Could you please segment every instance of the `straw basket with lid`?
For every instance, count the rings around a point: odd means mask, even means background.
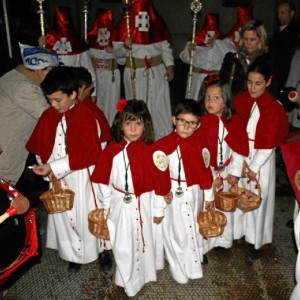
[[[207,211],[201,211],[198,215],[197,222],[198,220],[199,230],[201,235],[206,238],[213,237],[215,237],[223,234],[225,225],[226,225],[227,221],[225,214],[219,211],[215,210],[209,210]]]
[[[237,194],[238,196],[237,207],[244,212],[247,212],[252,211],[256,209],[260,206],[262,200],[261,195],[261,188],[259,183],[257,179],[255,179],[256,185],[257,190],[258,190],[257,194],[245,188],[239,187],[237,186],[239,185],[231,186],[230,191]]]
[[[52,188],[45,192],[39,197],[40,199],[43,203],[46,209],[49,214],[63,212],[70,210],[73,208],[74,198],[75,193],[72,190],[63,188],[61,186],[61,182],[54,175],[52,178]]]
[[[90,212],[88,216],[89,224],[89,229],[92,234],[97,237],[105,240],[109,240],[110,238],[109,232],[107,224],[107,220],[110,213],[110,207],[108,210],[106,217],[105,216],[104,210],[102,207],[101,209],[97,208],[96,209]]]

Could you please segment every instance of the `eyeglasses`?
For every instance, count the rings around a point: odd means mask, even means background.
[[[188,124],[191,129],[196,129],[199,123],[194,121],[188,121],[184,119],[180,118],[176,118],[177,123],[178,121],[179,126],[186,126]]]

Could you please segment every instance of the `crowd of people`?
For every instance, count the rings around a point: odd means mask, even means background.
[[[88,35],[87,43],[76,35],[68,9],[56,7],[53,29],[39,39],[40,48],[20,44],[23,63],[0,78],[1,119],[5,120],[0,130],[0,177],[10,182],[26,194],[22,183],[29,164],[33,173],[51,182],[59,180],[62,187],[75,192],[73,208],[65,212],[48,214],[46,248],[57,249],[59,257],[68,262],[69,272],[79,272],[83,265],[99,259],[101,270],[108,271],[112,266],[112,258],[116,263],[115,283],[123,288],[128,296],[135,296],[147,282],[157,281],[156,272],[164,267],[165,258],[175,281],[182,284],[203,276],[202,264],[208,263],[207,253],[213,249],[224,251],[232,246],[234,240],[248,243],[247,258],[251,260],[259,259],[261,247],[272,242],[275,199],[275,151],[289,135],[289,120],[285,107],[278,101],[281,91],[289,85],[288,77],[299,75],[291,63],[299,55],[296,49],[300,31],[294,21],[295,7],[289,0],[278,4],[278,18],[282,28],[274,34],[269,47],[267,34],[263,22],[254,20],[247,9],[237,42],[229,34],[226,38],[219,30],[218,15],[207,13],[204,24],[195,37],[195,41],[188,41],[180,55],[183,62],[193,64],[191,86],[186,86],[186,98],[178,102],[172,113],[169,84],[174,76],[174,60],[170,42],[170,32],[151,2],[136,0],[117,24],[113,25],[112,10],[99,10],[94,24]],[[222,235],[206,238],[200,234],[197,218],[200,211],[215,210],[215,192],[226,191],[237,185],[262,196],[261,204],[256,210],[245,212],[237,209],[233,212],[224,212],[227,222]],[[107,241],[93,235],[88,226],[88,213],[98,207],[103,208],[111,240]],[[278,50],[285,38],[290,40],[292,35],[294,45]],[[296,117],[300,114],[299,107],[295,107]],[[120,101],[123,81],[124,97]],[[292,84],[298,84],[300,75]],[[123,72],[117,67],[124,65]]]

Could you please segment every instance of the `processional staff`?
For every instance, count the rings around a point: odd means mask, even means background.
[[[41,36],[45,37],[45,20],[44,16],[45,12],[43,9],[43,2],[46,0],[36,0],[39,4],[39,10],[36,12],[39,14],[40,18],[40,22]],[[42,46],[45,47],[45,45]]]
[[[136,97],[136,86],[135,69],[134,62],[132,54],[132,46],[130,46],[129,49],[129,57],[130,69],[131,77],[132,91],[133,99],[137,98]],[[125,10],[125,14],[127,30],[127,35],[130,39],[131,38],[130,21],[130,19],[129,10],[132,4],[132,1],[130,0],[123,0],[123,2]]]
[[[88,3],[91,1],[89,0],[84,0],[83,3],[84,3],[83,7],[83,11],[81,12],[83,12],[84,22],[84,38],[87,43],[87,39],[88,23],[88,12],[89,14],[88,7]]]
[[[198,12],[202,9],[202,3],[198,0],[193,0],[190,6],[191,9],[194,14],[193,15],[193,25],[192,40],[191,42],[194,47],[196,30],[197,16]],[[193,70],[193,59],[195,51],[193,47],[190,53],[190,64],[188,76],[188,86],[187,84],[188,92],[188,98],[190,98],[191,94],[191,89]]]

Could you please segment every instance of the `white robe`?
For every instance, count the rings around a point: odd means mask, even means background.
[[[212,47],[196,46],[193,58],[193,66],[200,69],[209,70],[219,71],[221,68],[223,60],[227,52],[236,52],[236,48],[234,44],[231,39],[227,38],[221,40],[217,39]],[[198,73],[192,72],[191,89],[191,96],[188,95],[188,82],[187,80],[186,94],[186,98],[194,99],[195,100],[199,100],[199,92],[203,81],[207,74],[202,73]],[[184,48],[180,54],[180,58],[185,64],[190,64],[190,53],[188,49],[190,42],[187,42]]]
[[[116,271],[115,282],[118,286],[122,286],[129,297],[134,296],[141,290],[145,283],[157,280],[156,273],[154,247],[152,229],[153,218],[152,215],[152,208],[153,192],[147,192],[136,198],[134,194],[132,178],[129,166],[128,171],[128,190],[132,195],[132,202],[128,204],[123,202],[125,183],[125,169],[123,153],[121,152],[114,156],[109,185],[100,184],[101,199],[103,206],[106,212],[110,206],[110,214],[108,219],[108,223],[111,245],[116,263]],[[126,165],[128,165],[128,159],[127,152],[124,150]]]
[[[121,88],[121,81],[120,72],[118,68],[113,71],[103,68],[96,68],[96,80],[97,100],[97,104],[104,113],[107,118],[110,125],[112,125],[114,119],[117,112],[116,109],[117,102],[120,100]],[[90,48],[90,52],[91,58],[93,58],[105,60],[109,60],[114,59],[114,55],[105,51],[107,50],[102,50]]]
[[[74,191],[75,195],[73,209],[65,212],[50,214],[48,216],[47,232],[46,247],[58,250],[59,256],[66,261],[82,264],[93,262],[98,258],[100,250],[100,240],[90,233],[88,226],[88,213],[96,208],[91,186],[91,182],[89,177],[87,168],[74,171],[70,170],[68,157],[65,153],[65,141],[61,123],[58,124],[55,141],[52,153],[48,161],[55,176],[62,181],[63,188],[68,188]],[[64,128],[66,128],[65,118],[63,116],[62,121]],[[89,166],[91,174],[95,166]],[[96,199],[98,208],[101,204]],[[94,190],[97,190],[95,183]]]
[[[163,228],[163,240],[166,257],[169,263],[169,268],[173,278],[179,283],[183,284],[188,282],[189,279],[194,279],[203,277],[203,275],[201,263],[203,259],[203,238],[200,234],[197,220],[197,216],[203,204],[203,192],[198,185],[187,187],[185,180],[185,175],[182,162],[180,175],[181,179],[181,186],[184,192],[183,197],[178,198],[175,193],[178,186],[178,167],[179,159],[176,150],[172,154],[168,155],[169,159],[170,176],[172,180],[172,185],[173,199],[171,203],[167,205],[165,212],[165,216],[162,222]],[[212,190],[205,190],[206,199],[213,199]],[[180,157],[180,148],[178,147],[178,152]]]
[[[156,139],[163,137],[170,133],[172,130],[171,113],[171,105],[169,85],[166,76],[166,67],[174,65],[173,54],[170,45],[167,41],[164,41],[153,44],[146,45],[132,44],[132,55],[134,58],[143,59],[161,55],[163,63],[149,69],[141,68],[137,68],[135,72],[136,84],[136,99],[145,101],[147,104],[152,117]],[[130,67],[125,67],[123,80],[124,80],[125,95],[128,100],[133,98]],[[129,57],[129,51],[123,47],[123,42],[114,42],[113,44],[115,56],[119,59],[119,63],[125,65],[125,56]]]
[[[225,139],[228,133],[221,120],[219,120],[219,131],[218,135],[222,143],[223,165],[231,157],[230,163],[225,168],[223,171],[217,171],[212,168],[212,172],[215,180],[217,177],[226,178],[230,174],[237,177],[241,177],[242,170],[244,157],[238,154],[231,149],[226,142]],[[234,237],[233,233],[234,231],[234,216],[235,212],[225,212],[221,211],[226,215],[227,221],[226,225],[225,225],[223,234],[217,237],[211,237],[204,241],[204,253],[206,253],[213,248],[216,247],[230,248],[232,246]],[[223,191],[227,192],[231,187],[225,179],[223,182]],[[221,147],[218,142],[218,151],[217,164],[221,163],[220,162],[220,153]],[[223,134],[223,127],[224,129],[224,137],[222,140]]]
[[[298,253],[297,258],[295,272],[296,286],[295,286],[291,295],[290,300],[299,300],[300,294],[300,213],[298,213],[297,217],[294,223],[294,233],[296,244],[298,249]]]
[[[250,169],[255,172],[259,172],[258,178],[260,183],[262,200],[260,207],[258,209],[248,212],[244,212],[237,210],[234,216],[234,238],[238,239],[244,236],[246,241],[254,245],[255,249],[259,249],[265,244],[272,242],[275,201],[275,173],[276,169],[275,164],[275,149],[254,149],[254,141],[255,135],[257,123],[260,117],[259,110],[255,102],[251,110],[252,113],[247,125],[247,131],[249,139],[249,157],[245,159],[248,164]],[[248,179],[244,178],[240,180],[242,186],[257,193],[259,192],[255,189],[255,182],[247,183]]]

